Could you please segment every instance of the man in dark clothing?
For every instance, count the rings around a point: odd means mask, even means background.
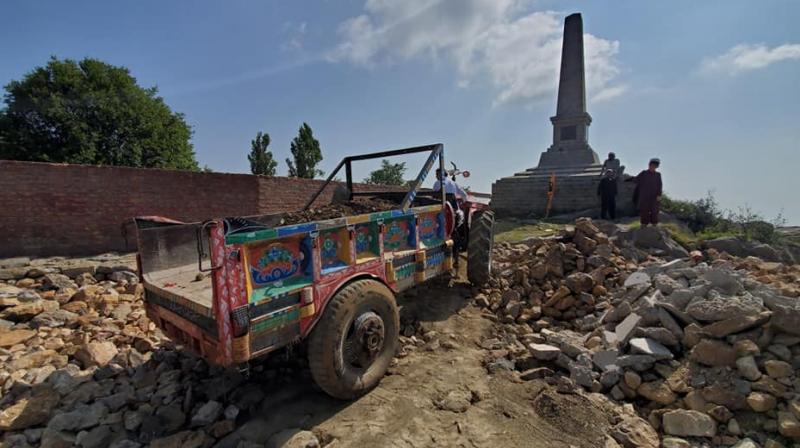
[[[657,169],[660,165],[660,161],[657,157],[650,160],[648,169],[641,172],[633,179],[636,183],[636,188],[634,194],[635,201],[640,214],[640,222],[643,227],[650,224],[657,225],[658,221],[659,207],[662,194],[662,181],[661,176]]]
[[[601,219],[607,219],[616,220],[616,207],[617,181],[613,170],[608,169],[603,173],[603,177],[600,181],[598,187],[598,194],[601,200]]]

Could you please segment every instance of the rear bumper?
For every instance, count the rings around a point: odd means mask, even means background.
[[[218,341],[209,335],[194,323],[163,307],[152,303],[147,302],[145,307],[148,318],[152,321],[171,339],[175,342],[184,346],[184,349],[188,350],[214,364],[223,364],[218,348]]]

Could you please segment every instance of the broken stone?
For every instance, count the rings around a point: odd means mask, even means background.
[[[615,332],[616,338],[620,344],[625,345],[630,339],[633,335],[636,328],[641,320],[641,318],[637,313],[632,313],[625,318],[622,322],[615,327]]]
[[[748,405],[753,411],[761,413],[766,412],[772,410],[776,406],[777,402],[775,397],[766,393],[758,392],[753,392],[748,395],[746,400]]]
[[[117,355],[118,351],[113,342],[107,341],[94,341],[82,346],[75,354],[75,358],[81,362],[85,367],[98,366],[104,366],[109,362]]]
[[[551,345],[543,344],[537,344],[533,343],[528,345],[529,350],[534,357],[539,360],[550,361],[556,359],[561,352],[559,348]]]
[[[672,353],[664,346],[657,341],[647,338],[634,338],[630,340],[631,353],[638,354],[648,355],[658,360],[672,359],[673,357]]]
[[[664,430],[667,434],[679,436],[702,437],[713,437],[716,435],[717,425],[713,418],[701,412],[690,410],[673,410],[663,414],[662,419]]]
[[[704,339],[692,348],[690,355],[690,360],[709,366],[733,366],[736,361],[736,352],[732,346],[720,341],[709,339]]]

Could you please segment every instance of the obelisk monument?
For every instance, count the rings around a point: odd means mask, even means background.
[[[578,165],[595,165],[599,163],[597,155],[588,145],[588,128],[591,123],[591,118],[586,109],[586,97],[582,16],[578,14],[573,14],[565,18],[556,116],[550,118],[553,125],[553,145],[541,156],[538,167],[545,168]]]
[[[566,17],[564,27],[556,115],[550,118],[553,127],[552,144],[540,157],[538,166],[496,181],[493,185],[491,207],[501,216],[528,216],[537,218],[544,217],[548,202],[548,191],[554,184],[551,214],[589,211],[599,207],[596,190],[600,177],[601,166],[597,155],[588,142],[588,130],[592,120],[587,110],[584,61],[583,24],[581,15],[577,13]],[[629,188],[620,184],[619,204]]]

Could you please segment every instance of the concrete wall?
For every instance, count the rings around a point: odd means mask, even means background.
[[[500,179],[492,185],[492,198],[491,207],[501,217],[506,216],[540,218],[544,218],[547,202],[548,177],[544,176],[534,177],[512,177]],[[592,176],[576,176],[558,178],[550,216],[587,210],[595,209],[599,217],[600,205],[600,200],[597,194],[597,186],[600,178]],[[617,206],[618,216],[635,214],[632,202],[632,196],[635,185],[631,182],[620,182],[617,198]]]
[[[300,209],[324,181],[278,177],[273,178],[241,174],[210,173],[138,168],[37,163],[0,160],[0,257],[58,255],[82,255],[113,251],[133,250],[134,237],[125,238],[123,227],[133,216],[158,215],[190,222],[218,217],[253,215]],[[331,185],[318,200],[317,204],[328,203],[335,186]],[[364,189],[364,185],[356,185],[356,190]]]

